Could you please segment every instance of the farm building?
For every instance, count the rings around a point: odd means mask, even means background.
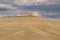
[[[38,12],[26,12],[25,11],[24,16],[38,16]]]

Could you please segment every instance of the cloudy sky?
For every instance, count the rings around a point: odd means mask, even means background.
[[[42,15],[47,16],[51,16],[52,14],[55,18],[55,16],[60,16],[60,0],[0,0],[0,14],[13,15],[21,15],[18,13],[22,13],[24,11],[37,11]]]

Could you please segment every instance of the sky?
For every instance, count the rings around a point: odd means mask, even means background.
[[[57,17],[58,16],[59,18],[60,14],[60,0],[0,0],[0,15],[13,15],[11,16],[16,15],[23,15],[21,13],[25,11],[38,11],[41,16],[51,17],[49,16],[53,17]]]

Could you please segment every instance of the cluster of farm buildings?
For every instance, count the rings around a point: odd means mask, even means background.
[[[38,16],[38,12],[34,12],[30,11],[28,12],[24,12],[24,16]]]

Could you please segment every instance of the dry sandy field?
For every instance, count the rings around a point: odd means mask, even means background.
[[[10,17],[6,18],[0,18],[0,40],[60,40],[60,20],[51,20],[47,18],[33,17]]]

